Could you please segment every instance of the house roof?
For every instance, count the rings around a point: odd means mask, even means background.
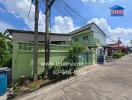
[[[71,32],[67,34],[57,33],[50,33],[50,35],[55,35],[66,36],[70,36],[74,34],[78,33],[85,30],[91,29],[94,24],[100,31],[102,31],[102,32],[106,37],[106,33],[103,32],[94,22],[91,23],[78,29]],[[23,33],[34,34],[34,31],[20,30],[12,29],[8,29],[4,32],[8,32],[12,35],[14,33]],[[39,34],[43,34],[46,32],[39,32]]]
[[[106,44],[109,46],[114,48],[118,47],[118,43],[114,43],[110,44]],[[121,43],[120,42],[119,47],[123,47],[125,46]]]
[[[102,28],[100,28],[93,22],[80,28],[69,33],[70,34],[72,35],[86,30],[91,29],[94,24],[103,34],[104,32],[104,34],[106,37],[106,33],[105,32],[100,29]]]
[[[116,10],[124,10],[124,8],[118,5],[116,5],[112,7],[109,9]]]
[[[18,33],[18,34],[20,33],[24,33],[27,34],[25,33],[30,34],[34,34],[34,31],[32,31],[20,30],[12,29],[8,29],[4,32],[8,32],[12,35],[14,33]],[[70,34],[66,34],[58,33],[50,33],[50,35],[54,35],[67,36],[72,36]],[[39,32],[39,34],[45,35],[45,32]]]

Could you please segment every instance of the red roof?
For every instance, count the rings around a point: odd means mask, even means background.
[[[121,48],[125,46],[121,43],[120,43],[118,47],[118,43],[114,43],[112,44],[108,44],[110,47],[115,48],[121,47]]]

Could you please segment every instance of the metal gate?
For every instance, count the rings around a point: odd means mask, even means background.
[[[83,66],[87,65],[91,65],[93,60],[92,56],[92,52],[85,52],[81,54],[81,57],[79,61],[80,61],[81,64],[82,62]]]

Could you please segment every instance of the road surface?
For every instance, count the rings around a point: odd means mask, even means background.
[[[111,63],[98,67],[91,71],[80,76],[77,76],[67,80],[51,85],[47,87],[41,88],[41,89],[29,94],[27,94],[21,97],[15,99],[20,100],[132,100],[132,55],[128,55],[118,60],[114,61]]]

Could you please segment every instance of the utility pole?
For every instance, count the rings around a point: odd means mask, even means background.
[[[34,81],[37,81],[37,76],[38,62],[38,27],[39,13],[39,5],[38,7],[39,3],[39,0],[35,0],[35,20],[34,33],[34,55],[33,53],[34,58],[33,69],[33,77]]]
[[[49,34],[49,11],[48,7],[49,3],[49,0],[46,0],[46,6],[45,19],[45,74],[44,72],[45,76],[45,79],[49,78],[48,77],[49,63],[49,59],[50,59],[49,54],[50,52],[49,53],[50,49],[49,51],[50,46],[49,48],[50,44],[50,42],[49,37],[50,39]]]
[[[49,28],[49,16],[51,7],[53,4],[55,0],[46,0],[46,5],[45,6],[46,10],[45,15],[45,74],[44,72],[45,76],[44,74],[46,80],[48,77],[49,66],[50,56],[50,41]]]
[[[118,42],[118,52],[120,52],[120,44],[121,42],[119,37]]]

